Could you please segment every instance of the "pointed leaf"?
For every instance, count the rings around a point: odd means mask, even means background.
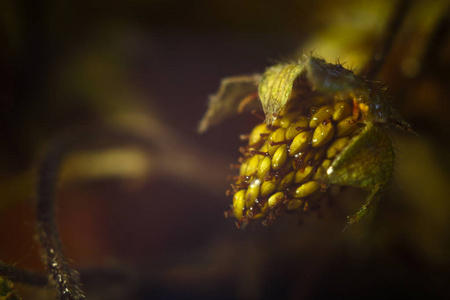
[[[257,85],[261,77],[260,73],[255,75],[245,76],[230,77],[222,80],[218,93],[209,97],[209,108],[200,122],[198,129],[199,134],[205,132],[210,126],[218,124],[229,117],[238,113],[239,104],[247,97],[252,94],[257,92]]]
[[[259,96],[261,100],[267,123],[272,124],[273,122],[289,100],[290,98],[294,83],[298,76],[303,72],[304,68],[302,64],[278,64],[267,69],[263,76],[259,85]]]

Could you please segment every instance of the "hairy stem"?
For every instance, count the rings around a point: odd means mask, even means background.
[[[38,191],[37,218],[39,239],[42,249],[42,253],[48,270],[51,276],[52,280],[56,283],[59,296],[60,299],[74,300],[79,299],[85,299],[84,294],[79,285],[79,275],[75,270],[69,267],[65,258],[62,253],[61,244],[58,231],[55,220],[55,194],[57,177],[61,162],[68,149],[67,143],[63,143],[64,146],[56,145],[50,150],[40,165],[38,176]]]
[[[175,136],[175,133],[165,128],[163,138],[156,136],[142,136],[138,134],[121,130],[106,128],[100,125],[93,129],[93,127],[79,128],[74,131],[64,133],[60,139],[56,139],[41,162],[38,175],[38,198],[37,211],[38,233],[43,255],[44,263],[53,280],[56,285],[60,299],[85,299],[84,294],[80,287],[79,275],[75,270],[69,267],[62,251],[61,243],[55,219],[55,194],[57,186],[58,174],[63,161],[67,154],[86,148],[110,147],[119,144],[135,144],[149,151],[159,170],[165,170],[164,174],[172,178],[176,177],[193,184],[197,184],[198,188],[206,191],[222,182],[222,173],[207,170],[207,166],[216,165],[223,160],[218,157],[207,155],[182,138]],[[167,136],[173,138],[167,140]]]

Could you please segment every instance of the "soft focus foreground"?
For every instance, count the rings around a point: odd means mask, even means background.
[[[194,7],[184,3],[133,1],[128,5],[83,1],[68,3],[2,1],[0,5],[7,44],[2,50],[1,130],[2,134],[0,196],[0,260],[24,269],[43,270],[35,237],[34,197],[35,163],[43,154],[47,146],[61,136],[76,136],[77,132],[111,127],[125,133],[118,139],[99,134],[93,146],[83,144],[65,160],[59,184],[57,216],[65,255],[81,275],[88,299],[140,299],[163,298],[179,299],[362,298],[394,297],[399,298],[446,298],[450,264],[449,223],[449,144],[448,81],[449,63],[448,6],[445,1],[416,2],[404,22],[404,27],[382,71],[381,79],[389,84],[389,93],[401,114],[414,125],[419,137],[396,131],[391,133],[397,153],[393,184],[374,211],[367,218],[343,233],[346,217],[362,205],[364,193],[344,188],[317,214],[286,216],[270,227],[250,226],[240,232],[222,213],[230,203],[224,192],[227,188],[228,162],[237,160],[240,142],[236,137],[251,131],[258,119],[249,114],[233,117],[199,137],[195,130],[206,108],[206,96],[215,92],[222,78],[237,74],[262,73],[271,58],[298,57],[305,51],[314,50],[328,61],[339,60],[357,68],[365,64],[393,7],[390,1],[365,2],[356,4],[344,1],[300,2],[288,5],[252,1],[215,4],[206,1]],[[53,291],[15,284],[19,295],[26,299],[54,299]]]

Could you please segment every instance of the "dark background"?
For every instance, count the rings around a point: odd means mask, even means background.
[[[365,196],[364,192],[344,188],[325,205],[319,214],[287,215],[268,228],[258,224],[239,231],[232,220],[222,217],[232,200],[226,196],[228,165],[238,159],[239,135],[250,131],[257,119],[249,115],[235,116],[202,135],[196,133],[197,126],[207,107],[208,95],[215,93],[222,78],[236,75],[259,73],[276,61],[299,58],[302,53],[314,51],[333,63],[337,59],[359,70],[368,60],[388,21],[395,3],[388,1],[291,1],[97,1],[3,1],[0,5],[2,47],[0,51],[0,260],[21,268],[43,271],[35,236],[35,199],[36,166],[49,147],[63,137],[68,140],[83,131],[92,132],[104,127],[127,133],[115,139],[99,132],[95,138],[78,139],[72,153],[64,162],[60,178],[57,215],[66,257],[79,272],[89,299],[359,299],[363,298],[444,299],[450,296],[447,287],[450,278],[449,125],[448,93],[450,52],[448,4],[444,1],[415,1],[403,21],[403,26],[380,76],[387,84],[394,103],[418,133],[419,137],[396,131],[391,133],[397,152],[395,180],[376,209],[360,223],[344,231],[346,216],[357,210]],[[53,299],[51,291],[18,285],[18,292],[26,299]],[[137,138],[138,142],[129,143],[128,135]]]

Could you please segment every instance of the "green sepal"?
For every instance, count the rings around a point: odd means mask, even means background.
[[[316,91],[328,94],[339,94],[344,95],[353,94],[357,96],[361,96],[365,99],[368,99],[369,95],[369,90],[370,88],[367,82],[362,78],[356,75],[352,71],[345,68],[339,64],[328,63],[324,60],[318,57],[312,55],[308,56],[304,55],[304,63],[307,74],[308,81],[314,91]]]
[[[203,133],[210,127],[218,124],[224,120],[238,113],[238,107],[242,100],[253,93],[257,93],[257,85],[261,77],[260,73],[255,75],[238,76],[234,77],[224,78],[221,82],[219,90],[217,93],[209,97],[209,107],[201,121],[198,128],[198,133]],[[255,104],[259,104],[255,100]]]
[[[299,64],[278,64],[267,69],[263,75],[259,84],[258,93],[262,104],[266,119],[266,123],[270,125],[274,122],[278,115],[290,99],[295,81],[304,70],[303,64]]]
[[[355,136],[336,158],[328,169],[325,181],[330,184],[335,184],[343,186],[366,187],[371,187],[386,183],[390,180],[393,168],[394,158],[394,152],[389,138],[381,127],[368,123],[359,135]]]

